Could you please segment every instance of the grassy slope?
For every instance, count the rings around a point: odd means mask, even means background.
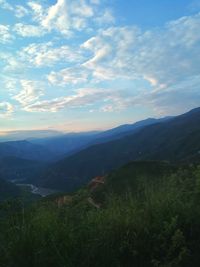
[[[72,267],[98,267],[107,266],[112,267],[121,266],[125,267],[140,266],[180,267],[199,266],[200,232],[199,228],[200,220],[200,168],[193,166],[176,167],[162,162],[133,162],[112,173],[106,177],[105,182],[94,190],[86,188],[67,198],[66,202],[58,206],[59,197],[49,198],[39,203],[23,215],[19,212],[12,213],[9,220],[5,223],[4,233],[0,232],[1,241],[0,254],[0,265],[8,267],[14,266],[49,267],[61,266]],[[101,208],[96,208],[88,201],[89,197],[100,204]]]

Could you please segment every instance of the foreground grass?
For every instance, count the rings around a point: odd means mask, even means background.
[[[56,202],[52,200],[40,202],[26,211],[22,207],[18,202],[5,205],[1,208],[7,215],[1,220],[0,231],[0,267],[74,267],[78,266],[91,267],[127,267],[131,266],[141,267],[158,266],[162,267],[199,266],[200,258],[200,167],[190,167],[163,173],[158,171],[158,177],[148,169],[144,172],[139,171],[133,175],[132,166],[127,166],[107,178],[107,183],[92,193],[86,189],[78,192],[71,202],[58,208]],[[99,210],[92,206],[87,200],[89,195],[102,206]]]

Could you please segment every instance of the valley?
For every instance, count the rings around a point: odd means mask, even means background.
[[[0,0],[0,267],[200,267],[200,0],[71,0]]]
[[[120,266],[154,266],[198,266],[199,260],[199,218],[200,152],[200,107],[182,115],[159,120],[152,119],[136,123],[130,126],[121,126],[105,132],[51,137],[46,139],[34,140],[34,144],[27,145],[26,141],[12,141],[0,144],[0,227],[5,230],[0,232],[0,240],[3,245],[0,249],[0,264],[4,267],[25,267],[29,266],[40,267],[56,266],[62,257],[62,266],[89,266],[96,267],[109,266],[113,267]],[[53,149],[58,144],[62,147],[62,156]],[[42,152],[51,150],[51,159],[45,156]],[[35,143],[40,143],[36,154],[32,153],[31,148],[35,151]],[[71,142],[70,151],[64,148]],[[81,141],[77,142],[79,136]]]
[[[16,183],[16,187],[17,186],[24,189],[29,191],[30,193],[38,195],[42,197],[45,197],[50,195],[53,194],[57,193],[57,191],[51,189],[38,187],[32,184],[18,183]]]

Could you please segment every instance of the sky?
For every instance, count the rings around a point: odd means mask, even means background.
[[[150,117],[160,117],[180,114],[200,105],[200,0],[104,0],[43,0],[39,1],[15,0],[0,0],[0,132],[18,130],[51,129],[63,131],[82,131],[106,129],[125,123],[130,123]]]

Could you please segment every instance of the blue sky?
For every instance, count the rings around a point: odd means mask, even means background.
[[[178,0],[125,0],[44,0],[40,1],[30,0],[0,0],[0,132],[11,130],[54,129],[65,131],[84,131],[94,129],[105,129],[124,123],[129,123],[149,117],[156,117],[179,114],[200,105],[200,1]]]

